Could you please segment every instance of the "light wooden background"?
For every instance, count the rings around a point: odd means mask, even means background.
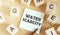
[[[34,10],[39,11],[45,13],[45,15],[43,25],[40,32],[40,35],[46,35],[45,32],[45,30],[50,29],[48,28],[54,27],[55,29],[55,31],[58,27],[59,25],[60,27],[60,0],[45,0],[45,3],[42,5],[38,7],[35,7],[35,5],[33,1],[33,0],[32,1],[29,8],[33,9]],[[5,22],[1,24],[0,25],[0,35],[10,35],[9,32],[6,31],[6,29],[13,21],[13,23],[19,30],[16,34],[17,35],[21,34],[18,32],[20,32],[19,26],[19,22],[22,16],[24,9],[28,6],[26,6],[20,2],[22,1],[20,0],[15,0],[15,2],[14,3],[9,1],[10,0],[2,0],[3,2],[2,8],[1,6],[0,8],[0,12],[2,12],[3,13],[5,18],[6,18],[6,22]],[[54,13],[58,18],[56,24],[52,26],[53,25],[48,24],[51,23],[47,21],[47,19],[49,15],[50,14],[46,13],[46,10],[45,12],[47,2],[54,2],[56,5],[56,11]],[[13,7],[11,6],[16,6],[20,7],[20,17],[19,18],[15,18],[10,16],[10,7]],[[56,34],[60,35],[59,33]]]

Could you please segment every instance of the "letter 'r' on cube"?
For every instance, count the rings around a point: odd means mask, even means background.
[[[57,35],[56,31],[55,30],[53,26],[52,28],[48,29],[45,31],[46,35]]]
[[[29,7],[30,4],[32,0],[21,0],[21,3],[24,4]]]
[[[43,0],[33,0],[36,6],[37,7],[43,4],[44,4],[45,1]]]

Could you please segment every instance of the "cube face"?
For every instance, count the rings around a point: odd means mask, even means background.
[[[19,15],[20,9],[19,7],[11,7],[10,16],[17,17],[15,18],[19,17],[20,13]]]
[[[6,20],[3,15],[4,14],[0,13],[0,23],[4,23]]]
[[[51,28],[45,31],[46,35],[57,35],[56,31],[55,31],[54,27]]]
[[[60,33],[60,26],[59,26],[56,31],[59,33]]]
[[[30,4],[32,0],[21,0],[21,3],[29,7]]]
[[[17,27],[16,27],[12,24],[11,24],[5,29],[12,35],[13,35],[18,31]]]
[[[57,17],[55,15],[51,14],[50,15],[47,20],[53,23],[56,23],[57,19]]]
[[[54,3],[47,3],[46,11],[48,11],[52,13],[54,12],[56,8],[56,4]]]
[[[34,2],[36,6],[37,7],[43,4],[44,4],[44,0],[34,0]]]
[[[29,31],[33,31],[32,32],[36,29],[38,28],[39,29],[38,33],[39,32],[43,22],[44,14],[45,13],[43,13],[29,9],[26,8],[24,11],[20,24],[20,26],[19,27]]]

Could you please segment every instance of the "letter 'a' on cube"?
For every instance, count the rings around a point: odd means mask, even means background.
[[[52,2],[53,3],[48,2],[46,7],[46,11],[52,13],[54,13],[56,8],[56,4]]]
[[[45,31],[46,35],[57,35],[56,31],[55,30],[53,26],[52,28],[48,29]]]
[[[16,6],[12,7],[10,9],[10,16],[15,17],[16,18],[20,16],[19,12],[20,14],[20,8]]]
[[[12,35],[15,35],[18,30],[16,26],[15,28],[15,25],[11,24],[5,29]]]
[[[21,3],[29,7],[30,4],[32,0],[21,0]]]
[[[3,14],[4,13],[0,13],[0,23],[2,23],[6,22],[6,20]]]
[[[35,4],[36,8],[37,7],[45,3],[45,1],[43,0],[33,0]]]
[[[56,31],[59,33],[60,33],[60,26],[59,26]]]
[[[53,23],[53,25],[56,23],[57,19],[56,15],[50,14],[47,20],[48,21]]]
[[[40,12],[27,8],[25,8],[22,18],[20,23],[19,28],[22,29],[33,32],[34,31],[38,28],[39,29],[35,32],[38,33],[39,33],[42,25],[43,24],[44,14],[45,13]]]

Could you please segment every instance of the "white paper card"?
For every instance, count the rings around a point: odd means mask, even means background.
[[[32,0],[21,0],[21,3],[29,7],[30,4]]]
[[[11,7],[10,16],[16,17],[16,18],[20,16],[19,11],[20,13],[20,8],[18,7]]]
[[[4,23],[6,20],[4,17],[4,16],[1,12],[0,15],[0,23]]]
[[[44,0],[34,0],[34,2],[36,6],[37,7],[43,4],[44,4]]]
[[[55,30],[53,26],[52,28],[48,29],[45,31],[46,35],[57,35],[56,31]]]
[[[16,27],[12,24],[11,24],[5,29],[12,35],[16,35],[14,34],[18,31],[17,27]]]
[[[53,24],[56,23],[57,19],[57,17],[55,15],[51,14],[50,14],[47,20],[53,23]]]
[[[60,25],[57,29],[57,33],[58,31],[60,34]]]
[[[40,31],[42,24],[44,16],[44,13],[43,13],[29,9],[26,8],[24,11],[20,24],[20,26],[19,27],[26,30],[34,32],[33,31],[38,28],[39,31],[36,32],[39,32]]]
[[[54,12],[56,8],[56,4],[54,3],[47,3],[46,10],[47,11],[54,13],[52,12]]]

